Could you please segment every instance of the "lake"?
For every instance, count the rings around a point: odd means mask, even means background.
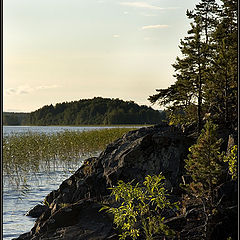
[[[80,160],[74,163],[66,169],[66,166],[60,165],[52,167],[48,172],[44,171],[33,174],[29,173],[27,177],[28,177],[27,188],[22,191],[16,188],[11,184],[9,184],[7,175],[3,175],[3,184],[4,182],[3,191],[3,240],[9,240],[17,237],[21,234],[30,231],[34,225],[35,219],[25,216],[28,210],[38,204],[41,204],[47,194],[54,190],[58,188],[62,181],[69,177],[80,167],[83,160],[87,158],[85,155],[84,159]],[[18,134],[30,132],[39,133],[46,133],[50,134],[65,131],[89,131],[97,129],[108,128],[113,128],[108,126],[104,127],[78,127],[56,126],[3,126],[3,136],[14,134]],[[121,128],[124,126],[120,126]]]
[[[87,131],[99,129],[110,128],[119,128],[119,127],[123,128],[136,127],[134,126],[83,126],[79,127],[71,126],[3,126],[3,136],[5,135],[19,133],[25,133],[29,132],[38,133],[45,133],[49,134],[54,133],[66,131]]]

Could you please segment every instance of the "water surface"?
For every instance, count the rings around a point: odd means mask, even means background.
[[[5,180],[3,192],[3,240],[9,240],[17,237],[21,234],[30,231],[34,225],[35,219],[24,215],[28,212],[28,210],[38,204],[42,204],[45,196],[53,190],[57,189],[63,180],[71,176],[71,172],[77,170],[80,165],[76,165],[71,168],[66,169],[63,167],[59,166],[54,170],[47,173],[45,172],[40,172],[35,175],[28,174],[28,182],[29,186],[23,191],[16,189],[12,188],[12,186],[8,184],[7,177],[8,176],[4,176]]]
[[[87,131],[100,129],[111,128],[125,128],[136,127],[134,126],[78,126],[80,127],[72,126],[3,126],[3,136],[11,134],[28,133],[28,132],[37,133],[44,133],[51,134],[59,132],[68,131]]]
[[[57,190],[62,181],[71,176],[81,165],[83,160],[87,158],[87,156],[77,162],[71,164],[67,167],[59,164],[65,164],[60,162],[52,166],[48,172],[44,171],[41,171],[35,174],[29,173],[27,176],[27,188],[23,188],[22,190],[17,189],[11,184],[9,184],[7,175],[3,175],[3,240],[9,240],[18,237],[21,233],[29,232],[34,225],[35,219],[25,216],[28,210],[29,210],[36,205],[42,203],[46,195],[48,195],[52,190]],[[105,128],[113,128],[108,126],[104,127],[84,127],[50,126],[3,126],[3,136],[14,134],[18,134],[30,132],[37,133],[46,133],[51,134],[68,130],[69,131],[87,131]],[[124,126],[116,126],[121,128]]]

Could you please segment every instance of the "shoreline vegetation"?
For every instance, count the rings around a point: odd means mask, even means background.
[[[79,162],[81,163],[83,160],[90,156],[94,156],[104,149],[108,144],[121,137],[126,133],[137,128],[122,128],[110,128],[78,132],[80,131],[65,131],[51,134],[43,133],[37,133],[29,132],[25,133],[8,135],[3,137],[3,174],[8,176],[9,183],[13,184],[16,188],[27,184],[27,174],[32,173],[36,173],[42,170],[47,172],[53,167],[59,164],[67,166]]]
[[[5,127],[64,127],[73,128],[77,127],[90,128],[99,128],[97,127],[106,128],[127,128],[144,127],[150,127],[154,125],[155,124],[121,124],[113,125],[115,124],[109,125],[98,124],[94,125],[49,125],[45,126],[35,125],[2,125]]]
[[[153,108],[142,105],[140,106],[132,101],[125,101],[118,99],[103,98],[99,97],[95,97],[92,99],[82,99],[77,101],[58,103],[55,106],[51,105],[46,105],[33,112],[25,113],[3,112],[3,125],[14,125],[49,126],[53,125],[56,126],[60,125],[77,126],[101,125],[105,126],[112,125],[123,125],[136,124],[141,125],[152,124],[156,124],[166,119],[165,112],[152,109]]]

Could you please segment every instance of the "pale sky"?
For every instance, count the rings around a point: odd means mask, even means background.
[[[3,111],[28,112],[36,110],[45,105],[53,104],[97,97],[116,98],[133,101],[141,105],[151,106],[147,98],[155,93],[155,89],[166,88],[175,81],[173,76],[174,70],[171,65],[180,54],[178,46],[181,38],[185,37],[189,28],[189,21],[186,16],[186,9],[192,10],[199,0],[97,0],[3,0],[3,49],[4,53],[3,74]],[[160,108],[154,105],[154,109]]]

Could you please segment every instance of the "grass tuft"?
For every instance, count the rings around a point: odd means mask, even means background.
[[[103,129],[79,132],[67,131],[51,134],[41,133],[34,133],[30,132],[21,134],[16,134],[4,136],[3,141],[3,174],[8,177],[9,181],[16,186],[19,186],[26,183],[27,175],[30,173],[34,174],[43,171],[49,171],[59,165],[68,167],[77,162],[81,163],[86,158],[90,156],[96,156],[101,151],[110,143],[119,138],[127,132],[135,128],[112,128],[108,129]]]

